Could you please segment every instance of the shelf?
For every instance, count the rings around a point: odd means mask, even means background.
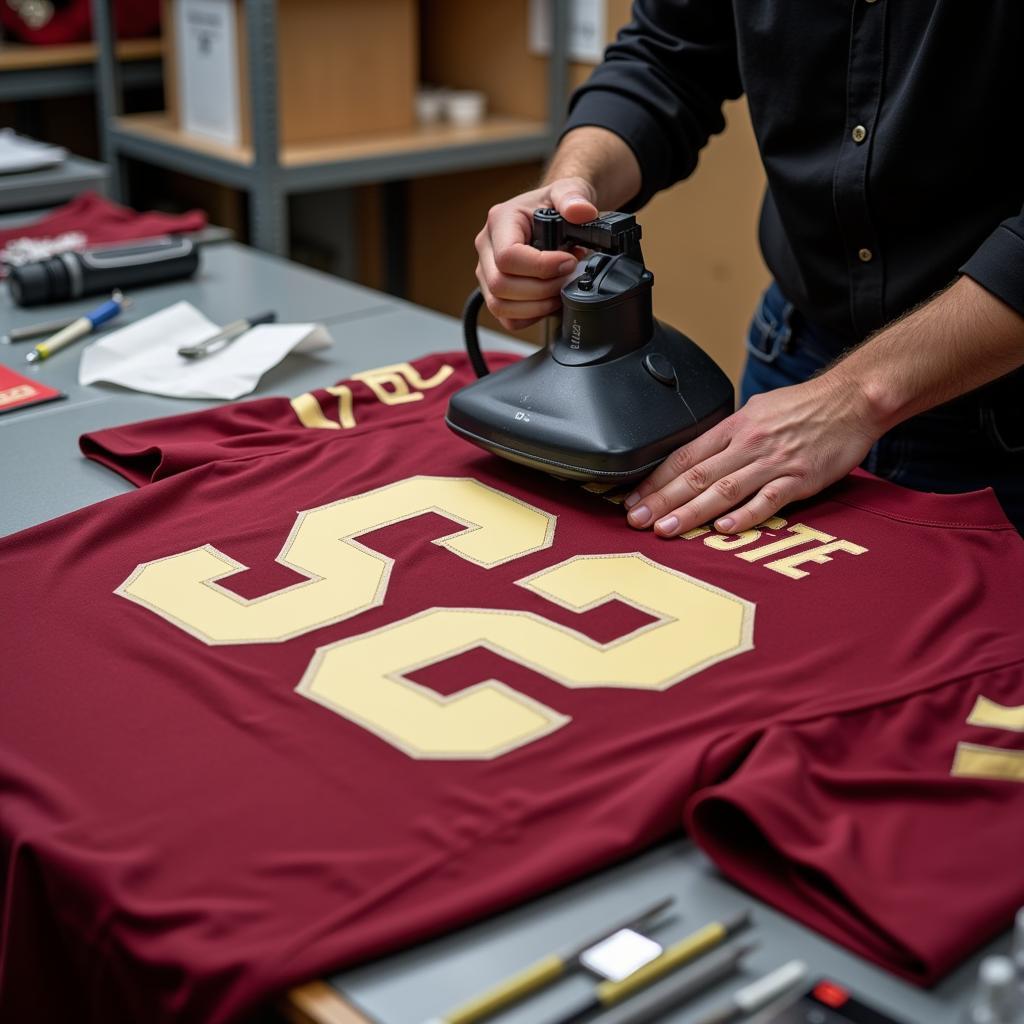
[[[91,42],[52,46],[39,46],[5,42],[0,44],[0,101],[29,100],[91,93],[95,90],[97,46]],[[122,64],[122,76],[125,87],[132,88],[159,86],[162,81],[162,41],[159,37],[119,41],[117,52]]]
[[[528,161],[546,156],[552,142],[547,122],[519,118],[493,117],[478,126],[462,127],[445,124],[422,126],[406,132],[327,143],[304,143],[286,147],[281,155],[281,176],[296,190],[344,186],[405,178],[422,174],[480,168],[516,160]],[[243,187],[253,175],[254,156],[251,146],[230,146],[174,128],[167,113],[130,114],[116,119],[113,137],[118,152],[187,173],[205,174],[225,184]]]
[[[98,51],[96,44],[91,42],[46,46],[4,42],[0,46],[0,72],[91,64],[96,62]],[[158,37],[118,41],[117,55],[120,60],[127,62],[162,58],[162,40]]]

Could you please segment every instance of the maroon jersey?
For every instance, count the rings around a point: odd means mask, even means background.
[[[491,458],[450,435],[442,420],[448,394],[472,376],[462,355],[443,355],[381,369],[297,399],[263,399],[86,435],[82,449],[141,488],[0,541],[4,639],[0,779],[4,885],[0,1017],[12,1020],[228,1021],[284,987],[455,927],[594,870],[684,828],[744,887],[865,956],[917,982],[932,982],[1005,925],[1024,898],[1024,633],[1021,622],[1024,546],[989,491],[957,496],[918,495],[859,473],[760,528],[729,538],[701,528],[673,541],[630,529],[610,496]]]

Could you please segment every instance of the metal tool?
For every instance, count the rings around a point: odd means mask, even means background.
[[[744,958],[757,948],[756,942],[726,946],[714,951],[699,961],[675,974],[669,975],[621,1004],[593,1018],[592,1024],[645,1024],[661,1019],[666,1012],[685,1003],[738,970]]]
[[[30,340],[37,337],[53,334],[73,324],[78,317],[66,317],[11,329],[0,339],[1,344],[10,344]]]
[[[697,1024],[728,1024],[746,1018],[767,1006],[775,1000],[804,981],[808,972],[808,967],[802,960],[792,960],[766,975],[735,991],[727,1002],[715,1010],[700,1018]]]
[[[651,929],[664,922],[656,920],[673,903],[673,897],[668,897],[623,920],[618,921],[604,927],[599,934],[594,935],[568,949],[549,954],[521,971],[428,1024],[474,1024],[523,999],[557,980],[575,968],[582,953],[607,937],[625,928],[640,929]]]
[[[115,288],[109,300],[85,315],[75,319],[45,341],[36,344],[26,356],[26,361],[30,363],[41,362],[65,347],[93,332],[96,328],[118,316],[122,310],[131,305],[131,300],[124,297],[120,291]]]
[[[749,926],[751,919],[750,912],[743,912],[725,921],[708,924],[680,941],[666,948],[663,954],[642,967],[621,982],[604,981],[597,985],[593,997],[586,1000],[567,1015],[559,1019],[557,1024],[574,1024],[589,1019],[593,1014],[616,1005],[634,994],[723,944],[736,933]]]
[[[654,319],[652,311],[653,275],[644,265],[640,244],[641,229],[632,215],[614,212],[583,225],[568,224],[555,210],[537,210],[533,219],[533,246],[546,250],[580,246],[592,250],[580,275],[562,287],[562,321],[559,335],[545,349],[490,376],[480,351],[476,322],[483,300],[478,289],[469,297],[464,314],[465,344],[474,368],[481,379],[453,394],[445,421],[455,433],[492,453],[554,475],[584,481],[626,482],[647,475],[674,449],[690,441],[729,415],[734,409],[733,385],[715,362],[684,334]]]
[[[276,321],[277,312],[266,312],[255,317],[240,319],[229,324],[211,336],[198,342],[178,349],[178,355],[191,359],[204,357],[218,351],[255,326]]]

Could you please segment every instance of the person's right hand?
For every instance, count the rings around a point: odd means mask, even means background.
[[[506,330],[516,330],[524,328],[560,310],[560,291],[576,267],[579,250],[574,252],[537,250],[531,246],[533,212],[539,208],[554,208],[568,221],[577,225],[598,217],[595,190],[584,178],[570,177],[555,180],[541,188],[524,193],[491,208],[485,225],[475,239],[478,256],[476,275],[488,308]]]

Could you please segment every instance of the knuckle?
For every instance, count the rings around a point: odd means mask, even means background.
[[[715,484],[715,488],[720,495],[731,502],[735,502],[740,496],[740,489],[738,484],[734,478],[726,476],[718,480]]]
[[[484,282],[489,290],[496,295],[500,295],[503,290],[502,286],[505,281],[502,274],[493,269],[481,269],[482,277]]]
[[[694,490],[700,492],[706,490],[709,484],[708,472],[702,464],[698,464],[693,466],[684,473],[684,481]]]
[[[780,488],[774,485],[769,484],[762,488],[761,497],[763,504],[772,511],[778,510],[784,503],[784,497]]]
[[[674,475],[682,475],[690,468],[691,460],[687,450],[684,446],[672,452],[668,459],[670,469]]]

